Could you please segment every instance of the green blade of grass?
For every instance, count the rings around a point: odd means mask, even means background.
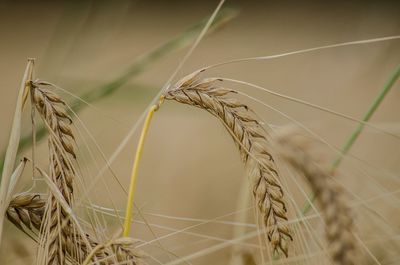
[[[81,97],[87,101],[92,102],[105,97],[115,92],[119,88],[126,83],[133,77],[143,72],[151,64],[159,60],[172,52],[182,49],[186,47],[193,42],[205,25],[208,19],[205,19],[188,29],[180,35],[170,40],[154,50],[145,55],[142,56],[125,71],[126,72],[114,80],[100,87],[83,94]],[[237,11],[233,9],[225,9],[218,14],[210,29],[209,33],[214,31],[232,19],[237,15]],[[75,108],[79,110],[84,105],[81,101],[77,101],[74,105]]]
[[[173,52],[184,48],[193,42],[204,27],[207,22],[208,18],[207,18],[194,25],[181,34],[173,38],[152,51],[142,56],[138,59],[122,74],[118,77],[104,85],[94,88],[79,96],[87,102],[92,102],[97,101],[110,95],[115,92],[131,79],[144,71],[152,64]],[[227,8],[219,12],[211,26],[208,34],[214,31],[224,25],[235,17],[238,13],[236,9],[231,9]],[[32,137],[28,135],[21,138],[18,151],[20,152],[31,146],[32,142]],[[76,100],[70,104],[75,113],[87,106],[82,101]],[[47,133],[45,128],[43,126],[36,128],[36,138],[38,141],[44,137]],[[5,152],[3,150],[0,161],[0,172],[4,171],[3,170]]]
[[[364,122],[368,122],[379,106],[387,94],[393,86],[400,76],[400,64],[399,64],[386,82],[382,89],[373,101],[369,107],[362,120]],[[351,134],[345,143],[342,147],[339,154],[331,164],[331,171],[334,172],[338,168],[342,161],[344,156],[346,155],[353,145],[361,133],[364,128],[365,124],[360,122]],[[306,214],[311,208],[311,204],[315,199],[315,194],[311,194],[310,201],[306,203],[303,209],[303,214]]]

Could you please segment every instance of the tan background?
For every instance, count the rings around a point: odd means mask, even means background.
[[[193,24],[210,15],[217,1],[5,1],[0,3],[0,91],[1,121],[0,146],[3,151],[7,143],[18,86],[28,57],[37,58],[36,71],[37,77],[54,83],[77,94],[105,83],[122,73],[135,59],[177,35]],[[235,211],[237,195],[242,184],[244,171],[232,142],[217,121],[204,112],[167,102],[155,116],[147,142],[141,166],[136,199],[146,211],[164,214],[209,219]],[[266,1],[227,1],[226,6],[236,8],[240,13],[234,20],[204,39],[186,64],[180,76],[203,66],[235,58],[267,55],[324,45],[400,34],[399,5],[394,1]],[[256,83],[272,90],[311,102],[359,118],[382,86],[400,59],[400,40],[333,49],[267,61],[241,63],[219,68],[210,72],[209,76],[224,76]],[[188,49],[170,54],[130,81],[111,97],[94,104],[96,108],[87,108],[79,114],[108,158],[159,89],[169,77]],[[317,133],[334,145],[340,146],[355,124],[339,118],[247,88],[235,86],[275,107],[314,129]],[[352,153],[394,174],[399,174],[399,141],[379,132],[368,130],[359,143],[353,148]],[[26,262],[30,264],[34,251],[21,233],[7,224],[7,233],[1,251],[1,264],[14,264],[14,260],[28,255]],[[399,133],[400,88],[398,83],[374,117],[373,121],[395,134]],[[123,183],[127,185],[137,137],[137,133],[112,166]],[[260,114],[263,119],[275,125],[283,125],[290,122],[284,117],[254,103],[250,103]],[[203,258],[193,260],[193,264],[226,264],[229,252],[224,250]],[[210,225],[195,231],[214,236],[231,238],[231,227]],[[113,180],[108,181],[120,208],[124,208],[125,196]],[[82,147],[82,165],[94,174],[96,166]],[[180,243],[195,242],[197,238],[182,236],[165,243],[172,248]],[[154,219],[155,223],[181,228],[191,223]],[[181,256],[212,244],[207,242],[178,252]],[[151,238],[138,224],[134,234],[143,238]],[[111,207],[107,200],[96,194],[93,199]],[[100,164],[104,164],[94,145],[90,144]],[[29,115],[24,124],[24,133],[29,133]],[[39,157],[41,165],[46,167],[46,157]],[[21,190],[30,186],[26,182],[21,184]],[[96,191],[105,192],[100,184]],[[39,151],[45,151],[45,145],[41,144]],[[157,253],[156,247],[149,250]],[[356,183],[360,178],[349,181]]]

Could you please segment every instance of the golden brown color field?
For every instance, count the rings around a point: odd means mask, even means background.
[[[82,183],[76,179],[75,198],[77,202],[72,208],[82,224],[100,243],[119,236],[122,228],[114,213],[124,216],[127,196],[114,177],[128,190],[133,162],[142,124],[139,119],[186,54],[219,1],[2,1],[0,5],[0,62],[1,116],[0,150],[4,151],[8,144],[19,87],[28,58],[35,58],[35,78],[55,84],[65,90],[44,87],[57,93],[72,108],[78,101],[71,94],[83,97],[92,91],[114,90],[97,100],[94,92],[78,113],[79,119],[71,113],[75,138],[76,170],[81,176]],[[256,204],[252,198],[253,182],[241,160],[246,156],[245,148],[229,135],[229,123],[235,132],[236,127],[216,114],[192,107],[200,100],[177,103],[179,95],[173,94],[154,115],[145,144],[139,170],[135,201],[142,213],[135,212],[130,235],[137,240],[134,250],[146,252],[144,262],[152,264],[333,264],[330,258],[332,251],[324,234],[332,199],[327,204],[318,200],[304,216],[300,214],[313,188],[321,186],[325,192],[325,182],[315,184],[313,175],[319,169],[305,169],[305,159],[299,164],[300,172],[290,167],[286,153],[272,143],[269,147],[278,158],[279,182],[284,188],[289,226],[293,235],[293,241],[288,239],[288,257],[271,254],[271,242],[267,239],[268,229],[259,221]],[[399,66],[400,60],[400,40],[396,38],[303,53],[267,60],[246,61],[224,65],[204,71],[201,78],[226,78],[218,88],[241,91],[231,96],[255,110],[245,114],[262,121],[272,139],[288,127],[312,140],[307,145],[293,151],[300,157],[306,149],[323,169],[328,168],[373,101]],[[234,59],[271,55],[346,42],[400,36],[399,4],[395,1],[337,1],[333,3],[318,1],[226,1],[218,17],[222,17],[198,45],[171,84],[200,68]],[[342,191],[345,199],[338,204],[350,209],[353,229],[349,236],[355,243],[357,250],[355,263],[341,264],[399,264],[399,233],[400,143],[400,82],[396,81],[332,177],[328,171],[329,189]],[[0,250],[0,264],[51,264],[36,259],[45,252],[38,251],[38,244],[6,220]],[[32,191],[32,162],[28,163],[13,194],[28,191],[48,194],[47,183],[39,179]],[[347,115],[353,120],[268,93],[241,83],[230,83],[228,79],[240,80]],[[48,140],[41,139],[35,146],[35,165],[50,173]],[[100,181],[92,182],[135,124],[137,128],[102,176]],[[22,119],[22,137],[31,135],[30,105],[28,100]],[[33,159],[31,145],[17,156]],[[333,216],[343,223],[340,206]],[[36,113],[37,125],[43,125],[37,109]],[[194,33],[187,30],[203,21]],[[152,57],[145,57],[153,51],[161,51]],[[91,189],[86,198],[84,186]],[[210,110],[203,101],[203,109]],[[35,178],[43,177],[36,171]]]

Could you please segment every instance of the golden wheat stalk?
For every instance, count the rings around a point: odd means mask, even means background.
[[[268,134],[262,127],[252,111],[246,105],[233,98],[227,96],[236,92],[234,91],[217,85],[218,79],[214,78],[202,79],[198,78],[201,71],[197,71],[181,80],[170,90],[165,93],[164,98],[203,109],[219,119],[234,139],[238,146],[242,160],[248,167],[249,172],[253,185],[253,192],[258,208],[262,215],[267,232],[267,236],[272,246],[273,251],[288,256],[288,239],[292,240],[292,235],[287,225],[285,224],[288,219],[283,190],[278,179],[279,175],[278,170],[271,153]]]
[[[275,138],[276,148],[281,156],[286,161],[295,169],[303,174],[306,178],[311,187],[322,210],[326,228],[326,236],[330,246],[333,263],[339,265],[351,265],[355,264],[356,254],[355,256],[356,249],[355,238],[353,231],[352,215],[346,201],[343,190],[333,181],[331,170],[327,167],[325,168],[317,164],[309,149],[311,142],[304,137],[298,134],[290,133],[279,133]]]
[[[75,138],[71,126],[72,120],[67,113],[64,107],[65,103],[56,93],[42,87],[48,83],[40,83],[32,83],[32,91],[31,89],[32,101],[50,132],[48,137],[50,157],[50,178],[62,195],[63,198],[69,206],[73,205],[74,180],[77,176],[73,161],[77,160],[73,145]],[[66,257],[81,264],[85,258],[98,243],[87,234],[83,239],[82,235],[76,232],[76,228],[54,194],[50,193],[44,214],[42,219],[41,236],[48,237],[40,242],[46,242],[48,255],[45,259],[47,264],[64,264]],[[127,264],[137,264],[138,258],[137,252],[130,249],[125,246],[113,244],[112,246],[95,253],[92,260],[104,264],[115,264],[115,262],[123,262]]]

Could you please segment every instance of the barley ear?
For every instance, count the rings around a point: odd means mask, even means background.
[[[273,157],[271,152],[268,133],[262,128],[261,123],[249,107],[232,96],[237,92],[219,85],[220,80],[215,78],[200,79],[199,74],[203,71],[199,71],[189,75],[181,80],[170,90],[165,93],[165,99],[197,107],[206,111],[218,118],[230,134],[238,147],[242,160],[247,167],[253,188],[253,194],[267,232],[267,239],[271,244],[273,252],[282,253],[288,257],[288,241],[292,240],[291,232],[286,224],[288,219],[283,190],[279,181],[279,171]]]
[[[57,188],[62,194],[63,198],[70,207],[73,203],[73,193],[76,170],[73,163],[76,158],[74,147],[74,136],[71,127],[72,120],[67,113],[64,101],[55,93],[39,84],[32,82],[31,91],[32,101],[49,132],[48,141],[49,150],[50,178]],[[65,223],[64,220],[69,219],[68,214],[63,210],[54,194],[50,193],[46,206],[42,225],[42,229],[50,231],[39,234],[43,237],[40,242],[45,242],[48,248],[40,244],[41,249],[49,253],[39,257],[45,259],[44,263],[49,264],[64,264],[67,250],[66,242],[70,241],[68,231],[74,225],[70,220]],[[72,257],[79,260],[81,257]]]

